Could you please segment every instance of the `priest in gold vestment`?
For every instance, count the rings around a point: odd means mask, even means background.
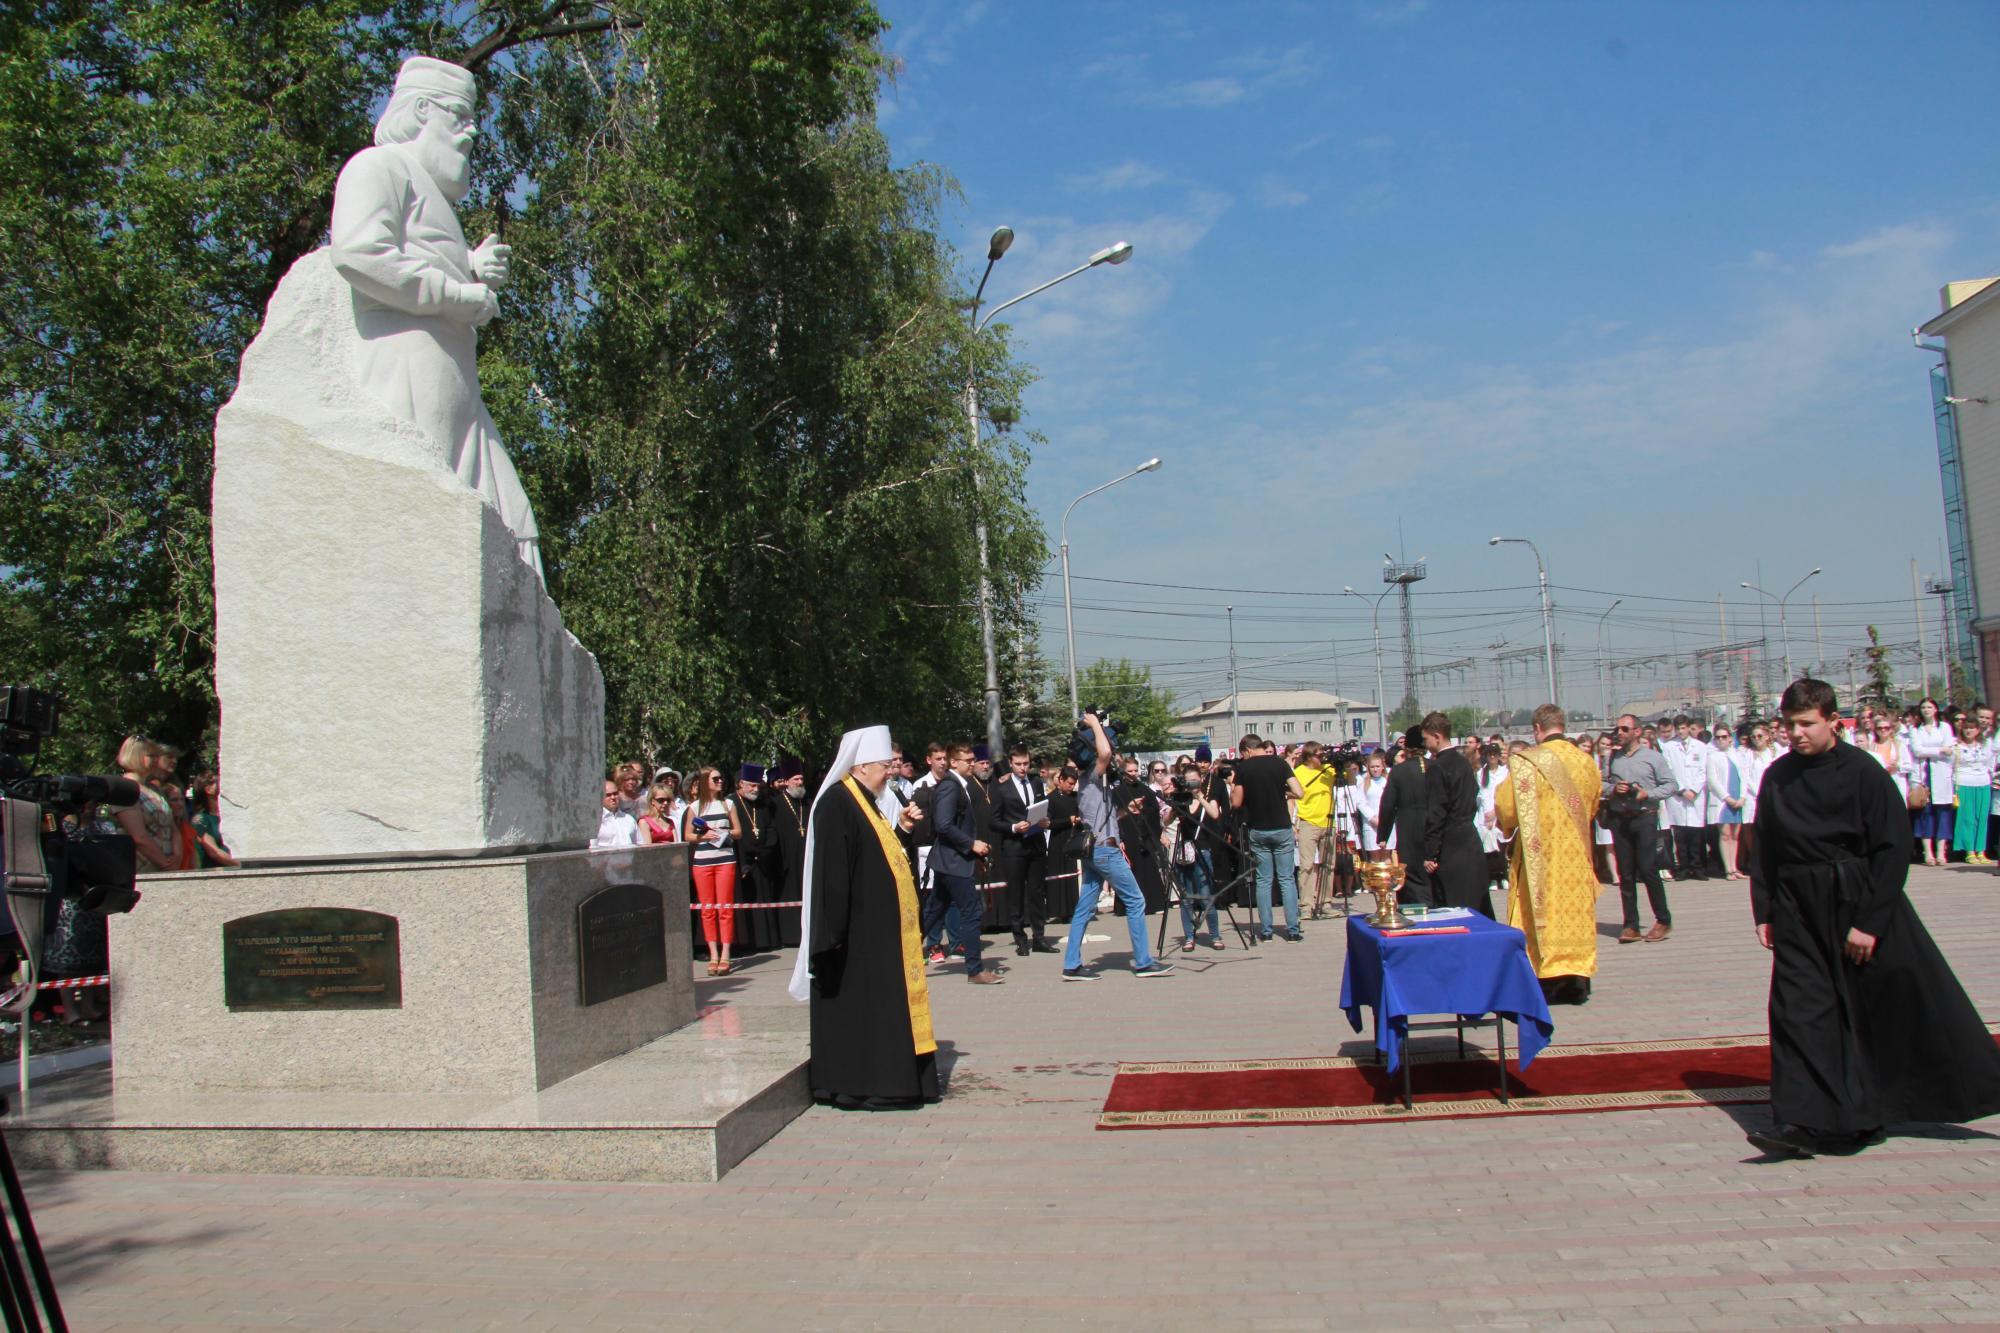
[[[1513,837],[1507,921],[1525,933],[1528,955],[1551,1003],[1587,1003],[1596,966],[1597,939],[1595,903],[1600,887],[1592,861],[1593,823],[1602,784],[1595,759],[1565,737],[1565,714],[1556,705],[1542,705],[1532,716],[1537,745],[1509,759],[1509,778],[1495,793],[1495,810],[1500,829]]]

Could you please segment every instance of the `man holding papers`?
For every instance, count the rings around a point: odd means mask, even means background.
[[[999,862],[1006,887],[1001,919],[1011,930],[1017,955],[1025,956],[1032,952],[1057,953],[1056,946],[1044,939],[1048,915],[1046,884],[1048,826],[1046,794],[1040,778],[1033,773],[1032,757],[1028,748],[1017,744],[1009,753],[1009,773],[994,781],[990,834],[999,851]]]

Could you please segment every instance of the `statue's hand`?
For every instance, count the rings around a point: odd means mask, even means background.
[[[458,284],[457,295],[459,300],[458,317],[476,328],[483,327],[497,317],[499,310],[496,296],[487,285],[480,283]]]
[[[474,275],[482,282],[490,286],[502,285],[508,280],[510,272],[511,247],[500,241],[497,234],[489,233],[471,253],[470,260]]]

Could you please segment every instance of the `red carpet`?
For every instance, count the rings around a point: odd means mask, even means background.
[[[1454,1052],[1412,1056],[1413,1111],[1402,1108],[1400,1071],[1393,1077],[1379,1064],[1342,1057],[1255,1061],[1121,1064],[1097,1124],[1098,1129],[1190,1128],[1282,1124],[1335,1124],[1508,1115],[1535,1115],[1768,1101],[1769,1054],[1766,1036],[1753,1036],[1557,1047],[1544,1051],[1522,1075],[1509,1068],[1509,1104],[1498,1101],[1498,1068],[1488,1050],[1461,1061]]]
[[[1212,1062],[1121,1063],[1098,1121],[1098,1129],[1194,1128],[1286,1124],[1334,1124],[1552,1114],[1767,1102],[1770,1067],[1767,1037],[1749,1036],[1567,1046],[1547,1048],[1522,1075],[1509,1066],[1509,1103],[1498,1101],[1499,1068],[1487,1050],[1461,1061],[1454,1050],[1412,1055],[1413,1111],[1402,1108],[1400,1070],[1394,1077],[1373,1060],[1341,1057]]]

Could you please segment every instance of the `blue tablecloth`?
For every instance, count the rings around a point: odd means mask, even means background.
[[[1525,1069],[1552,1037],[1553,1025],[1544,995],[1527,956],[1522,931],[1475,914],[1468,918],[1436,923],[1469,926],[1469,934],[1385,936],[1358,914],[1347,918],[1347,953],[1339,1002],[1355,1032],[1362,1031],[1360,1010],[1365,1006],[1376,1011],[1375,1045],[1386,1055],[1390,1071],[1399,1067],[1401,1046],[1411,1016],[1500,1014],[1515,1019],[1519,1030],[1519,1067]]]

